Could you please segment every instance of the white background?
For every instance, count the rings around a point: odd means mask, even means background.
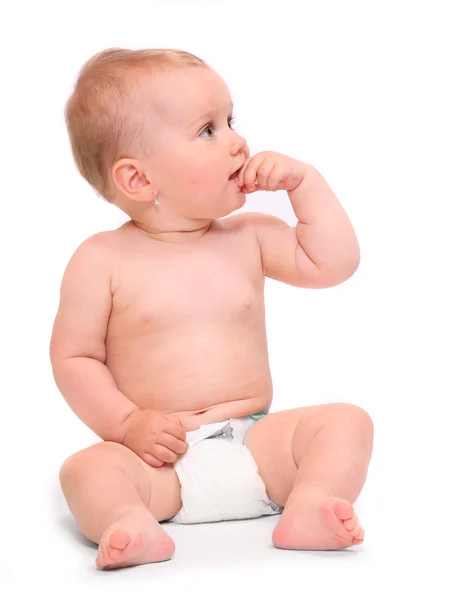
[[[158,598],[225,597],[413,598],[431,594],[468,599],[469,526],[467,405],[470,399],[469,370],[469,237],[470,163],[469,24],[464,2],[302,1],[277,2],[85,1],[74,3],[19,1],[2,4],[1,183],[1,460],[0,597],[11,598],[16,592],[61,589],[68,597],[153,594]],[[358,404],[372,415],[376,428],[375,450],[367,483],[356,507],[367,531],[364,547],[340,553],[281,552],[270,547],[270,533],[277,517],[248,522],[168,528],[178,547],[171,562],[108,573],[94,570],[95,548],[77,535],[58,487],[57,473],[61,463],[71,453],[96,441],[94,435],[73,415],[55,387],[49,363],[48,346],[63,271],[73,251],[89,234],[119,226],[127,217],[95,195],[74,169],[63,120],[63,108],[79,68],[95,52],[110,47],[177,47],[195,53],[220,72],[232,89],[238,130],[247,137],[253,153],[270,148],[312,163],[323,173],[353,221],[362,249],[362,264],[353,278],[337,288],[319,291],[301,290],[268,280],[266,289],[268,333],[275,390],[273,410],[339,400]],[[243,210],[262,210],[296,222],[286,194],[280,193],[250,196]]]

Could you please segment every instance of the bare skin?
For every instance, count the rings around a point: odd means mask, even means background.
[[[175,546],[158,522],[172,518],[181,508],[180,486],[172,464],[185,450],[184,433],[205,424],[269,410],[273,394],[265,330],[264,281],[266,276],[304,287],[327,287],[341,282],[356,270],[337,258],[344,243],[344,255],[354,254],[356,241],[347,218],[328,186],[314,170],[286,157],[266,155],[265,160],[290,173],[283,181],[302,227],[297,230],[271,216],[247,213],[224,218],[192,219],[191,225],[162,227],[149,190],[154,171],[135,162],[122,162],[114,171],[122,193],[121,207],[134,218],[115,231],[100,233],[84,242],[72,258],[64,276],[60,304],[51,341],[51,358],[58,387],[76,414],[105,441],[71,456],[61,468],[61,485],[71,511],[83,533],[98,544],[97,567],[112,568],[170,559]],[[266,416],[249,430],[245,440],[257,463],[270,499],[285,509],[273,533],[273,545],[285,549],[338,549],[361,543],[365,535],[352,506],[363,487],[372,450],[373,428],[369,417],[361,409],[348,405],[328,405],[283,411]],[[228,214],[244,205],[245,193],[273,188],[256,156],[250,162],[245,140],[229,130],[221,142],[231,160],[228,174],[243,164],[246,174],[242,183],[228,181],[216,210]],[[143,425],[147,418],[158,424],[147,431],[159,431],[159,445],[149,444],[146,453],[139,447],[145,440]],[[140,168],[145,175],[140,197],[133,186]],[[207,79],[202,90],[221,84]],[[317,200],[314,209],[306,201],[313,195]],[[325,259],[331,244],[331,258]]]
[[[202,424],[261,411],[268,411],[271,403],[272,386],[267,353],[263,292],[264,278],[255,231],[245,218],[233,217],[214,224],[203,238],[183,244],[162,244],[145,234],[129,222],[116,231],[100,234],[100,243],[107,245],[113,258],[109,268],[117,281],[106,341],[106,365],[121,391],[141,409],[157,409],[179,417],[186,432],[197,428]],[[370,436],[370,421],[363,412],[353,407],[339,406],[335,413],[327,406],[284,411],[266,417],[248,432],[246,443],[256,460],[271,500],[286,508],[273,535],[273,543],[281,548],[336,549],[362,543],[364,533],[351,506],[362,486],[372,446],[359,437]],[[179,487],[176,475],[167,482],[162,481],[163,470],[150,467],[135,455],[128,477],[135,482],[128,498],[115,494],[120,486],[127,488],[128,481],[121,483],[117,472],[111,495],[118,500],[115,517],[103,490],[89,485],[82,509],[78,508],[70,481],[81,479],[73,460],[63,466],[61,478],[66,496],[76,517],[83,511],[85,520],[90,521],[89,505],[103,503],[107,520],[81,526],[91,539],[100,544],[96,565],[107,568],[169,559],[175,547],[157,522],[172,517],[180,510]],[[328,484],[334,478],[330,467],[323,483],[307,476],[305,485],[300,479],[297,492],[287,503],[302,456],[307,469],[310,436],[313,461],[326,465],[339,463],[342,470],[351,462],[360,463],[351,476],[352,481],[338,486]],[[78,458],[84,460],[83,473],[97,468],[97,463],[110,461],[108,455],[91,453]],[[314,439],[315,428],[328,427],[328,418],[333,432],[339,421],[338,444],[327,434],[326,440]],[[161,489],[173,488],[170,500],[149,507],[149,496],[161,497]],[[357,452],[353,461],[343,452],[352,434]],[[142,498],[134,489],[151,488],[149,495]],[[343,424],[338,417],[342,412],[349,416]],[[301,427],[306,419],[313,427]]]
[[[264,279],[260,262],[252,259],[259,252],[255,235],[241,225],[239,220],[230,218],[212,224],[211,229],[201,238],[184,244],[163,244],[144,234],[131,223],[109,234],[110,254],[116,258],[115,269],[117,283],[113,298],[113,309],[107,329],[107,365],[121,391],[142,409],[157,408],[179,416],[186,430],[196,429],[205,422],[213,422],[212,413],[221,408],[229,415],[243,415],[269,408],[271,396],[271,384],[267,355],[266,332],[264,326]]]

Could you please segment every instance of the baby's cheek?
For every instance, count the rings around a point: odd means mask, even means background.
[[[191,174],[189,181],[192,188],[195,189],[205,189],[209,186],[214,184],[214,176],[213,172],[201,169],[196,173]]]
[[[193,173],[188,173],[186,178],[185,185],[189,190],[190,193],[194,194],[197,190],[201,188],[201,174],[196,172],[197,173],[191,172]]]
[[[207,203],[211,187],[208,180],[204,175],[200,173],[192,176],[188,179],[187,196],[190,200],[193,206],[199,206],[203,205]]]

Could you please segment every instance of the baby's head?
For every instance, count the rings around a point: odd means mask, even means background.
[[[66,106],[66,119],[73,155],[79,171],[98,193],[134,218],[155,223],[165,221],[184,228],[189,222],[223,217],[244,205],[245,197],[231,176],[243,165],[249,154],[245,140],[232,129],[232,103],[229,91],[223,80],[200,59],[186,52],[175,50],[132,50],[110,49],[95,55],[82,68],[73,93]]]

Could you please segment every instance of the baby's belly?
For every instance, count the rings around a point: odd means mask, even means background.
[[[121,392],[142,409],[155,409],[174,413],[181,417],[191,417],[193,426],[196,420],[201,423],[219,421],[269,409],[272,397],[272,384],[269,366],[265,331],[251,328],[236,328],[217,333],[204,328],[185,328],[184,333],[168,332],[143,335],[133,339],[125,335],[114,335],[107,343],[107,364]]]

